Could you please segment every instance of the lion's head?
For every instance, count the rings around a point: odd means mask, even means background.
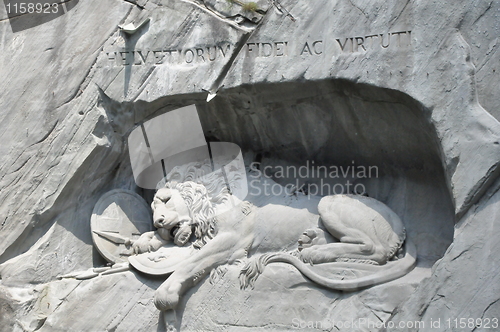
[[[205,245],[208,241],[214,237],[216,232],[215,209],[209,197],[207,190],[204,185],[195,183],[190,181],[173,184],[169,183],[163,188],[159,189],[154,197],[152,205],[154,225],[162,238],[166,240],[173,240],[176,245],[183,246],[188,242],[193,232],[196,238],[193,246],[200,248]]]
[[[234,184],[241,180],[241,175],[237,168],[228,163],[225,168],[225,173],[219,170],[214,172],[209,159],[202,162],[193,162],[180,166],[174,167],[163,180],[158,183],[158,190],[152,203],[154,224],[162,238],[169,241],[173,240],[177,245],[182,246],[188,242],[193,232],[196,238],[193,246],[200,248],[213,238],[216,232],[216,214],[228,208],[224,205],[230,203],[234,204],[235,199],[229,199],[231,194],[227,183]]]

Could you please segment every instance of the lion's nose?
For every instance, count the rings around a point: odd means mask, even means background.
[[[164,222],[165,220],[164,216],[160,216],[160,217],[154,220],[154,226],[157,228],[162,228],[164,226]]]
[[[154,215],[155,219],[154,222],[154,226],[157,228],[171,228],[176,221],[177,217],[176,213],[172,211],[156,211],[158,212]]]

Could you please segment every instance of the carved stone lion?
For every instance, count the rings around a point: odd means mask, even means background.
[[[184,180],[193,178],[187,175],[199,171],[200,165],[189,165],[186,169],[171,176],[165,187],[158,190],[152,203],[154,224],[158,231],[143,234],[133,245],[135,253],[155,250],[168,242],[183,246],[193,239],[194,253],[176,266],[175,270],[157,290],[155,296],[155,304],[159,310],[168,310],[176,307],[182,295],[213,270],[222,265],[229,264],[251,257],[241,272],[240,283],[243,288],[251,285],[262,272],[265,265],[274,262],[284,262],[292,264],[302,273],[315,282],[333,289],[352,290],[392,280],[408,273],[415,264],[415,248],[405,238],[405,229],[399,217],[383,203],[371,198],[353,195],[336,195],[322,198],[318,206],[320,225],[339,242],[328,242],[329,235],[319,228],[304,230],[304,221],[300,214],[269,213],[273,207],[259,208],[248,202],[242,202],[236,207],[222,214],[217,215],[217,205],[227,203],[231,198],[224,186],[213,185],[210,191],[204,184]],[[388,266],[372,275],[354,279],[340,280],[317,275],[306,262],[312,264],[328,263],[337,261]],[[297,239],[299,244],[293,255],[277,251],[288,249]],[[406,255],[402,256],[404,249],[402,244],[406,242]],[[396,259],[401,255],[397,262],[386,263]]]

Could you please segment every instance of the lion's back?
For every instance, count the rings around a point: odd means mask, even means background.
[[[288,206],[284,204],[269,204],[256,208],[255,215],[251,222],[254,223],[252,232],[254,252],[262,253],[296,249],[298,239],[306,229],[314,228],[318,227],[318,216],[315,211],[307,208],[303,206],[297,207]],[[241,237],[241,232],[236,235]]]

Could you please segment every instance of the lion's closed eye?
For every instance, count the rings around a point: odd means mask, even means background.
[[[154,210],[156,206],[163,205],[167,203],[172,197],[172,195],[170,191],[164,190],[166,191],[161,190],[160,189],[154,197],[151,206],[153,210]]]
[[[155,197],[154,200],[156,203],[167,203],[171,198],[171,196],[168,197]]]
[[[172,193],[168,190],[163,190],[165,191],[159,190],[153,199],[159,203],[164,203],[168,202],[171,198],[172,197]]]

